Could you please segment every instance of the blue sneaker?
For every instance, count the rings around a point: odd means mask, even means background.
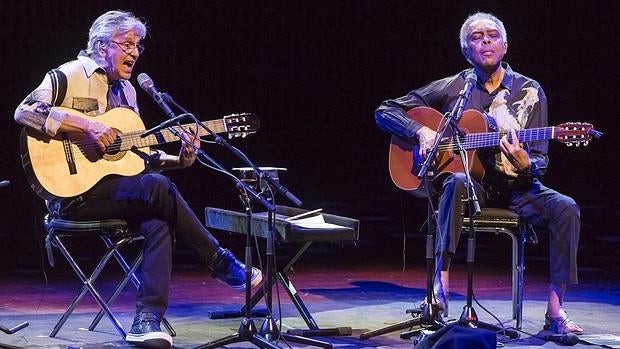
[[[172,337],[168,334],[162,331],[160,327],[160,318],[154,314],[145,312],[136,315],[130,331],[127,334],[125,340],[130,344],[142,348],[165,349],[170,349],[172,345]]]
[[[228,285],[234,289],[241,291],[245,290],[246,283],[245,282],[245,265],[235,258],[235,256],[227,249],[220,248],[218,252],[218,256],[212,267],[212,277],[221,282]],[[254,267],[252,269],[250,283],[252,288],[256,287],[262,280],[262,274],[260,270]]]

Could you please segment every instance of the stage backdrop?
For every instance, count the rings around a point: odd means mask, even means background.
[[[401,233],[416,234],[426,215],[425,201],[405,195],[392,185],[387,170],[388,136],[375,127],[373,111],[385,99],[403,95],[410,90],[468,67],[459,50],[458,31],[465,16],[478,10],[491,12],[503,19],[508,31],[509,50],[506,59],[515,70],[539,80],[548,95],[550,125],[568,121],[589,121],[606,135],[586,148],[569,149],[555,142],[550,145],[551,166],[545,183],[576,198],[583,208],[584,229],[589,235],[617,233],[618,209],[616,171],[618,108],[617,59],[620,3],[613,1],[567,3],[563,1],[475,2],[431,1],[84,1],[13,1],[0,3],[2,62],[1,134],[3,142],[1,179],[11,180],[11,185],[1,189],[0,230],[2,273],[40,269],[42,234],[40,221],[44,213],[43,202],[32,194],[23,176],[19,156],[19,126],[13,122],[13,110],[24,96],[39,84],[45,72],[74,57],[85,45],[90,23],[105,10],[126,9],[146,19],[150,33],[143,43],[147,46],[134,71],[148,73],[160,91],[166,92],[202,120],[219,118],[230,113],[253,112],[261,119],[261,130],[256,134],[231,141],[259,165],[287,167],[280,180],[311,209],[316,208],[361,219],[363,245],[390,251],[402,245]],[[206,205],[240,210],[234,183],[213,171],[199,165],[170,174],[199,216]],[[147,127],[163,121],[165,116],[142,90],[137,91]],[[244,164],[216,145],[204,144],[204,149],[228,168]],[[164,148],[175,153],[176,144]],[[280,196],[278,204],[291,204]],[[385,258],[400,258],[389,253]]]

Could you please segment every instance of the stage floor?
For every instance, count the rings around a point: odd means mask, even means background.
[[[412,340],[400,339],[400,330],[363,340],[359,339],[360,333],[411,319],[406,310],[417,306],[425,293],[425,265],[410,266],[404,272],[401,265],[386,265],[368,260],[361,263],[343,255],[341,263],[331,255],[332,263],[313,263],[303,259],[290,275],[291,280],[320,328],[353,327],[353,336],[316,337],[338,348],[413,348]],[[97,309],[89,294],[54,339],[47,336],[81,286],[61,263],[52,271],[48,271],[46,284],[41,273],[15,274],[3,278],[1,291],[0,325],[8,328],[24,321],[30,322],[28,327],[12,335],[0,334],[0,343],[29,348],[94,348],[127,347],[106,317],[93,332],[85,330]],[[238,310],[244,301],[244,293],[236,292],[210,278],[208,273],[193,265],[176,265],[173,275],[170,306],[167,316],[177,333],[174,342],[175,347],[191,348],[237,332],[241,319],[210,319],[210,312],[221,310]],[[588,335],[620,335],[617,320],[620,316],[620,294],[617,278],[590,273],[579,285],[570,287],[565,304],[572,318],[586,329]],[[483,306],[509,326],[513,326],[510,275],[507,267],[480,263],[475,272],[474,293],[480,304],[473,304],[480,321],[496,323]],[[539,333],[542,329],[547,289],[546,275],[535,268],[526,271],[523,330],[531,334]],[[273,289],[274,314],[282,317],[282,330],[307,328],[304,321],[281,286]],[[451,276],[450,317],[459,317],[466,298],[466,268],[462,265],[455,265]],[[124,327],[129,328],[133,316],[135,290],[129,285],[113,307]],[[555,343],[547,343],[522,332],[519,340],[502,340],[505,347],[525,348],[556,347]],[[113,273],[106,273],[98,285],[105,293],[113,287]],[[251,343],[243,342],[226,346],[232,348],[256,347]],[[288,341],[289,347],[303,347],[307,345]],[[259,327],[264,319],[256,318],[256,323]],[[265,308],[262,300],[256,308]],[[287,347],[287,343],[280,342],[279,347]],[[580,342],[577,346],[593,347]]]

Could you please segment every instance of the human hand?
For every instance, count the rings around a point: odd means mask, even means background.
[[[186,167],[190,166],[194,163],[196,158],[195,149],[199,149],[201,145],[200,143],[200,139],[197,135],[197,131],[190,127],[190,132],[183,132],[181,135],[185,141],[182,142],[181,148],[179,154],[179,162],[182,167]],[[185,142],[191,143],[189,144]]]
[[[506,135],[503,136],[500,141],[500,149],[513,166],[519,171],[525,171],[529,169],[530,165],[530,160],[529,155],[526,150],[522,148],[517,138],[516,131],[513,129],[510,131],[512,143],[508,140],[508,136]]]
[[[95,121],[91,121],[87,123],[86,133],[90,139],[95,141],[101,151],[103,152],[116,140],[117,134],[115,130],[107,126],[102,123]]]
[[[423,125],[416,133],[419,143],[419,153],[424,159],[427,155],[427,152],[431,149],[434,144],[437,133],[429,128]]]

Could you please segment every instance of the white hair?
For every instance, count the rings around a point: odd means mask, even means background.
[[[89,56],[98,51],[98,42],[108,42],[116,33],[124,33],[132,30],[136,32],[140,38],[145,38],[147,31],[145,24],[132,13],[125,11],[116,10],[114,11],[109,11],[101,15],[93,22],[89,31],[89,36],[86,51]]]
[[[503,22],[493,15],[489,13],[478,12],[469,16],[464,22],[461,27],[460,32],[460,45],[463,52],[467,48],[468,32],[469,27],[474,21],[486,19],[494,22],[497,26],[504,41],[507,42],[507,33],[505,28]]]

